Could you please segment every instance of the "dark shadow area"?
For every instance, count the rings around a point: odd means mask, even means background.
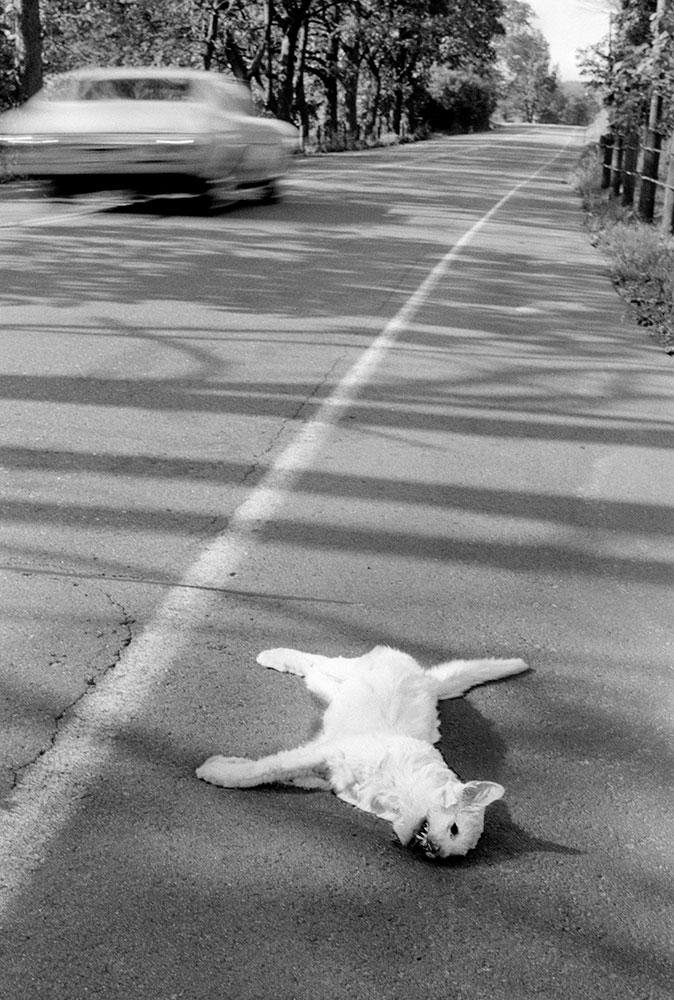
[[[420,430],[514,439],[605,444],[671,449],[674,444],[674,429],[669,424],[644,417],[602,415],[601,404],[608,400],[596,399],[595,413],[578,411],[579,399],[573,396],[556,400],[553,388],[547,398],[537,393],[530,397],[514,395],[511,389],[517,378],[526,384],[528,376],[544,381],[547,374],[537,366],[528,372],[520,366],[500,375],[510,392],[499,401],[493,385],[486,383],[482,399],[476,389],[463,399],[460,386],[451,381],[425,386],[412,379],[387,387],[381,384],[371,390],[374,399],[361,398],[350,407],[348,419],[361,428],[384,428],[388,433]],[[303,418],[309,420],[321,406],[321,398],[313,399],[316,386],[300,382],[289,385],[273,383],[267,386],[186,379],[103,379],[99,377],[0,375],[0,399],[8,401],[65,403],[83,406],[104,406],[165,411],[291,417],[301,408]],[[638,385],[618,397],[623,404],[639,404]],[[547,373],[561,379],[566,374],[561,364]]]
[[[296,493],[376,501],[380,500],[402,505],[434,507],[449,511],[499,515],[573,527],[607,526],[616,531],[628,531],[638,534],[674,534],[674,521],[669,507],[663,505],[510,490],[498,490],[400,478],[328,473],[323,471],[308,470],[301,473],[295,488]],[[175,480],[186,479],[213,483],[236,484],[250,476],[250,465],[223,461],[117,453],[98,454],[82,451],[77,452],[0,446],[0,466],[18,471],[93,473],[99,475],[133,476],[140,479]],[[263,477],[270,468],[261,463],[252,478],[253,483]]]

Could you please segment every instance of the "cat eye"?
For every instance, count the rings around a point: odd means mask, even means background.
[[[452,836],[455,836],[460,832],[456,823],[452,823],[452,824],[449,829],[449,831]]]

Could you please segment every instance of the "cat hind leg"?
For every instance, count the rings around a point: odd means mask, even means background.
[[[487,658],[472,660],[455,660],[430,668],[427,672],[427,677],[431,680],[436,698],[446,699],[459,697],[475,686],[523,672],[529,669],[527,663],[520,658],[506,659]]]

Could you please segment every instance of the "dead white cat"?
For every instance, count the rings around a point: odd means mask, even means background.
[[[327,703],[320,734],[305,745],[256,760],[237,757],[212,756],[197,770],[199,779],[227,788],[240,788],[272,783],[290,784],[301,787],[329,789],[345,801],[390,822],[401,844],[419,849],[430,859],[443,859],[453,855],[464,855],[476,845],[483,831],[485,807],[505,793],[502,785],[489,781],[462,782],[447,766],[434,745],[439,738],[438,699],[456,698],[474,686],[527,670],[527,664],[521,659],[454,660],[425,670],[408,654],[381,645],[357,658],[332,658],[286,649],[264,650],[256,659],[263,666],[303,676],[308,689]]]

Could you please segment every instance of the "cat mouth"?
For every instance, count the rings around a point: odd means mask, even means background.
[[[429,839],[428,834],[428,820],[424,819],[412,836],[407,846],[412,850],[423,855],[427,858],[435,861],[439,855],[440,848]]]

